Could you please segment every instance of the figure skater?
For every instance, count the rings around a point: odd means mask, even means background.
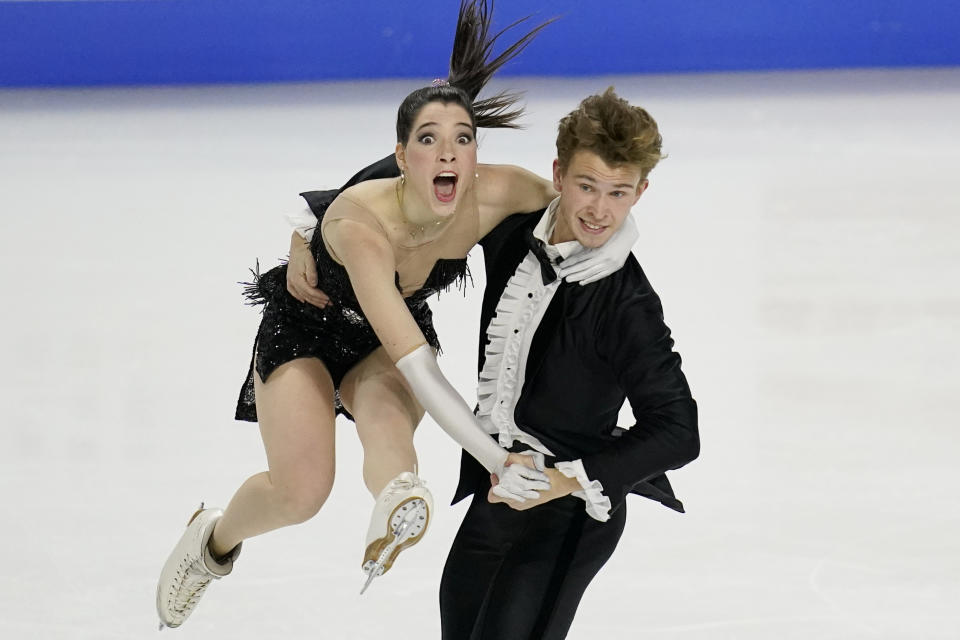
[[[223,511],[200,506],[162,569],[156,593],[161,626],[177,627],[187,619],[211,582],[230,574],[245,539],[307,520],[318,512],[332,488],[334,469],[334,423],[337,412],[354,419],[364,449],[363,480],[375,499],[362,566],[369,581],[391,568],[399,552],[422,539],[432,515],[432,498],[418,476],[412,433],[425,411],[488,471],[499,477],[498,495],[517,501],[535,498],[549,486],[538,454],[520,455],[506,451],[484,433],[469,407],[442,375],[435,358],[439,345],[426,298],[466,277],[466,252],[510,213],[540,210],[555,197],[551,183],[515,166],[477,165],[477,127],[515,127],[521,113],[515,93],[474,101],[495,71],[519,53],[547,23],[537,26],[492,60],[487,60],[498,35],[490,36],[490,1],[472,0],[461,3],[448,79],[417,90],[406,97],[398,109],[395,159],[400,178],[376,179],[374,173],[344,189],[303,194],[318,223],[310,248],[329,301],[322,309],[292,297],[285,287],[285,265],[257,277],[249,295],[265,305],[248,375],[237,406],[238,419],[258,420],[269,469],[247,478]],[[610,271],[623,264],[636,237],[625,234],[622,243],[587,257]]]
[[[558,197],[544,212],[508,218],[482,240],[487,278],[480,324],[479,421],[500,445],[515,451],[532,449],[545,456],[551,488],[522,503],[492,491],[490,474],[467,455],[462,456],[460,483],[454,502],[475,493],[447,559],[439,590],[443,640],[559,640],[565,637],[587,586],[613,553],[625,527],[627,493],[637,493],[683,512],[664,472],[681,467],[700,454],[697,411],[657,295],[633,255],[623,268],[581,288],[559,278],[560,265],[585,251],[604,246],[630,218],[630,210],[648,187],[648,175],[661,158],[661,134],[649,112],[618,97],[612,89],[586,99],[560,122],[553,174]],[[617,427],[617,417],[626,397],[636,420],[626,429]]]

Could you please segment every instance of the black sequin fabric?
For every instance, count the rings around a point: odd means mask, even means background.
[[[307,192],[303,195],[319,221],[310,247],[317,264],[318,287],[330,297],[331,304],[322,309],[295,299],[286,289],[286,263],[261,274],[255,269],[253,282],[246,284],[245,295],[249,304],[263,305],[263,315],[254,346],[254,354],[238,400],[235,416],[237,420],[257,421],[253,373],[254,369],[265,382],[272,372],[281,365],[297,358],[316,357],[323,361],[331,376],[336,389],[351,368],[381,345],[356,299],[345,268],[332,259],[321,240],[320,225],[327,208],[339,191]],[[436,349],[440,348],[427,298],[455,284],[464,290],[469,274],[466,258],[437,260],[422,288],[405,298],[406,304],[428,343]],[[336,412],[353,419],[343,406],[337,390]]]

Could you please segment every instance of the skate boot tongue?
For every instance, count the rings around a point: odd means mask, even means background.
[[[423,484],[421,480],[414,474],[410,472],[404,472],[399,475],[390,481],[378,497],[378,501],[387,494],[393,494],[404,491],[408,491],[415,487]]]

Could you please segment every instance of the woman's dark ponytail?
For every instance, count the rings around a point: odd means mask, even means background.
[[[488,60],[498,39],[508,31],[529,20],[529,16],[517,20],[491,37],[490,30],[494,1],[490,0],[461,0],[447,83],[440,82],[417,90],[408,95],[398,109],[397,126],[397,141],[403,144],[407,142],[414,120],[422,107],[429,102],[457,103],[464,107],[470,115],[474,128],[519,128],[517,121],[524,111],[517,104],[522,94],[512,92],[501,92],[489,98],[477,100],[479,93],[498,70],[522,51],[542,29],[554,20],[549,20],[534,28],[508,47],[493,60]]]

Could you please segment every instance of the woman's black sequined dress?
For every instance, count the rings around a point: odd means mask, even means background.
[[[257,335],[250,367],[240,393],[235,416],[237,420],[257,421],[253,375],[254,369],[265,381],[278,366],[297,358],[316,357],[323,361],[337,390],[346,372],[381,345],[379,340],[362,312],[354,294],[345,268],[332,259],[321,238],[320,224],[328,207],[341,190],[307,192],[302,194],[319,222],[310,248],[317,263],[318,287],[330,297],[331,304],[322,309],[295,299],[286,289],[286,264],[276,267],[262,274],[255,273],[254,282],[249,284],[245,293],[251,304],[264,304],[263,316]],[[423,287],[405,299],[407,306],[429,344],[438,350],[440,345],[432,323],[432,314],[426,299],[455,283],[462,288],[468,274],[466,258],[437,261]],[[341,404],[338,391],[336,399],[336,412],[352,418]]]

